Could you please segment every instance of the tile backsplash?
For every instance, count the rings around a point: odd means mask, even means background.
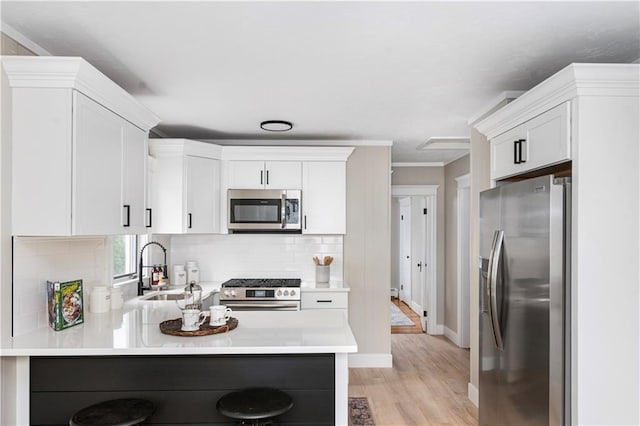
[[[67,281],[82,278],[84,286],[84,299],[85,309],[88,304],[88,296],[93,286],[100,285],[110,285],[110,275],[107,270],[111,253],[107,253],[107,242],[105,237],[74,238],[13,237],[13,335],[17,336],[41,327],[46,327],[48,322],[47,317],[45,284],[47,280]]]
[[[170,250],[170,272],[174,264],[182,264],[193,259],[199,263],[201,281],[222,281],[232,278],[247,278],[251,277],[268,278],[300,278],[304,281],[315,281],[315,265],[312,257],[333,256],[334,260],[331,266],[331,281],[343,282],[343,237],[339,236],[263,234],[235,234],[231,235],[183,235],[171,237]]]

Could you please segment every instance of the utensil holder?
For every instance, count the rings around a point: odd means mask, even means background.
[[[330,279],[330,265],[317,265],[316,268],[316,282],[319,283],[328,283]]]

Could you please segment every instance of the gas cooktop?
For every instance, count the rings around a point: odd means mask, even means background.
[[[241,279],[231,279],[221,284],[221,286],[225,288],[232,287],[261,288],[284,287],[300,287],[301,283],[301,279],[269,279],[247,278]]]

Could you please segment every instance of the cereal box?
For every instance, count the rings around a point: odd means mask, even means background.
[[[65,329],[75,325],[83,323],[84,318],[83,313],[83,284],[81,279],[67,282],[55,282],[47,281],[48,314],[49,318],[49,324],[53,329],[57,331]]]

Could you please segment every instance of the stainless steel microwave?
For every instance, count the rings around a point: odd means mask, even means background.
[[[301,190],[250,190],[228,189],[228,229],[233,232],[301,232]]]

